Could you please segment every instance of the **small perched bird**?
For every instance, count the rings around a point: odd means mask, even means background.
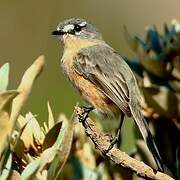
[[[111,47],[103,40],[102,35],[98,32],[96,28],[85,20],[80,18],[71,18],[59,23],[56,30],[51,33],[57,36],[63,46],[64,50],[61,62],[62,67],[65,73],[74,86],[79,92],[82,97],[95,109],[102,114],[109,117],[120,118],[121,121],[117,137],[112,141],[112,145],[109,149],[117,142],[121,126],[125,115],[129,117],[133,117],[148,147],[152,154],[157,165],[157,170],[163,171],[163,165],[161,161],[161,158],[155,144],[147,123],[141,111],[140,99],[141,99],[137,83],[132,71],[122,57]]]

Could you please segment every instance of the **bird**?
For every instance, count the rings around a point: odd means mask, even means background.
[[[88,112],[95,108],[97,112],[105,117],[116,118],[120,118],[120,123],[117,135],[112,141],[112,146],[107,150],[110,150],[117,141],[125,115],[134,119],[154,159],[156,165],[156,169],[163,172],[163,163],[145,118],[142,113],[140,101],[141,97],[138,85],[135,77],[129,66],[118,52],[105,42],[101,34],[96,27],[82,18],[77,18],[73,17],[62,21],[58,24],[56,29],[51,33],[57,37],[63,49],[63,54],[61,60],[61,66],[65,75],[66,75],[75,88],[83,98],[90,106],[88,106],[84,109]]]

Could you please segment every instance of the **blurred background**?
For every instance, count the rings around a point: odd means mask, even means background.
[[[179,9],[180,5],[180,1],[176,0],[171,1],[167,0],[149,1],[140,0],[136,1],[130,0],[116,0],[112,1],[100,0],[80,0],[76,1],[60,0],[55,0],[51,1],[45,0],[34,1],[18,0],[13,1],[9,0],[0,0],[0,20],[1,24],[0,33],[0,63],[1,65],[6,62],[10,62],[11,67],[10,78],[10,88],[16,88],[24,71],[39,55],[44,54],[46,57],[46,66],[42,75],[38,80],[27,103],[25,110],[30,110],[34,113],[41,115],[46,111],[46,102],[49,100],[56,114],[62,111],[70,115],[75,103],[79,98],[65,78],[60,67],[60,61],[62,53],[62,49],[55,37],[51,36],[51,32],[56,28],[58,22],[70,17],[81,17],[87,19],[96,26],[103,35],[104,39],[113,47],[124,56],[130,56],[130,50],[123,36],[123,25],[126,25],[129,31],[140,35],[144,35],[144,28],[148,25],[157,25],[158,29],[161,30],[164,22],[169,22],[173,19],[180,19],[180,13]]]
[[[171,1],[167,0],[149,1],[140,0],[136,1],[132,0],[116,0],[112,1],[102,0],[79,0],[75,1],[65,0],[55,0],[51,1],[45,0],[41,0],[37,1],[33,0],[29,1],[23,0],[0,0],[0,66],[6,62],[10,62],[10,84],[9,89],[16,88],[18,85],[24,72],[40,54],[44,54],[46,58],[46,65],[43,73],[36,82],[30,97],[26,105],[23,110],[24,113],[30,111],[34,114],[37,114],[39,119],[43,120],[47,115],[47,101],[49,100],[56,118],[60,112],[64,112],[69,117],[73,110],[74,106],[80,99],[78,95],[71,86],[64,76],[60,67],[60,61],[62,54],[62,48],[59,44],[57,39],[50,34],[56,27],[59,21],[72,17],[81,17],[86,19],[97,27],[102,34],[105,40],[113,47],[124,56],[128,57],[132,57],[133,54],[125,40],[123,32],[123,27],[125,24],[129,32],[144,36],[145,28],[148,25],[156,25],[159,31],[162,32],[164,22],[170,23],[172,19],[180,20],[180,13],[179,9],[180,5],[180,0],[175,0]],[[123,140],[122,149],[128,150],[132,147],[134,137],[129,134],[132,127],[133,121],[126,122],[124,127],[126,131],[123,135]]]

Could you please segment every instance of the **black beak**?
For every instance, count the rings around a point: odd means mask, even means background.
[[[55,31],[52,32],[52,35],[57,35],[55,36],[59,35],[63,35],[64,33],[65,32],[55,30]]]

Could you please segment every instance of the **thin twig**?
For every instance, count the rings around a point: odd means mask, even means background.
[[[110,145],[110,138],[103,133],[98,129],[93,121],[88,117],[84,123],[83,121],[83,125],[85,129],[87,136],[91,137],[90,138],[93,142],[96,148],[105,156],[111,160],[117,165],[119,165],[125,168],[131,169],[134,172],[140,177],[157,180],[173,180],[173,178],[165,174],[158,171],[153,170],[152,168],[144,163],[133,158],[128,155],[115,147],[112,148],[108,153],[104,154],[104,153],[108,148]],[[83,109],[79,108],[81,107],[76,107],[76,111],[78,116],[81,116],[83,113]]]

